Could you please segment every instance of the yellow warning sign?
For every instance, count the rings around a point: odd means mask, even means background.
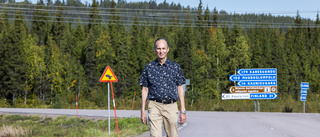
[[[102,75],[100,79],[100,82],[117,82],[118,80],[113,72],[109,66],[107,66]]]

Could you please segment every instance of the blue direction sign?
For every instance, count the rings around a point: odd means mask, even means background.
[[[309,83],[305,82],[301,82],[301,93],[300,100],[302,101],[306,101],[307,95],[307,91],[309,88]]]
[[[277,86],[277,81],[239,81],[238,84],[238,86]]]
[[[229,75],[229,81],[239,81],[243,80],[250,81],[275,81],[277,80],[277,76],[275,75]]]
[[[307,89],[301,88],[301,95],[306,94],[307,94]]]
[[[304,88],[305,89],[309,89],[309,83],[305,82],[301,82],[301,89]]]
[[[268,69],[239,69],[237,70],[239,75],[276,75],[277,73],[277,69],[275,68],[272,68]]]
[[[277,93],[251,93],[250,95],[250,99],[277,99]]]
[[[307,96],[306,98],[307,95],[305,94],[300,94],[302,95],[300,97],[301,101],[306,101]]]

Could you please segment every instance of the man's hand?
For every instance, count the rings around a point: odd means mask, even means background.
[[[142,99],[141,100],[142,104],[141,109],[141,121],[143,124],[147,124],[147,117],[145,111],[145,107],[147,99],[148,93],[148,87],[142,87],[142,92],[141,90],[142,95]]]
[[[147,124],[147,119],[145,111],[141,111],[141,120],[142,124]]]
[[[180,123],[181,125],[185,123],[186,121],[186,114],[180,113]]]

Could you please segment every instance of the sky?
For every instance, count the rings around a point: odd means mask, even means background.
[[[238,14],[247,13],[256,13],[260,14],[263,13],[268,14],[270,13],[275,16],[290,16],[294,17],[297,15],[297,11],[299,11],[299,15],[303,18],[315,20],[317,14],[320,10],[320,0],[202,0],[203,5],[206,9],[207,5],[211,11],[215,8],[219,11],[223,10],[229,13],[240,13]],[[177,4],[179,3],[183,6],[187,7],[188,5],[191,7],[198,7],[199,3],[199,0],[166,0],[166,2],[170,4],[173,2]],[[148,1],[150,0],[125,0],[128,2],[135,2]],[[156,0],[157,4],[161,3],[165,0]],[[90,4],[92,0],[80,0],[84,2],[88,1]],[[32,3],[34,3],[38,0],[31,0]],[[15,0],[18,1],[25,1],[23,0]]]
[[[303,18],[308,18],[314,20],[316,19],[317,12],[320,11],[320,0],[202,0],[203,7],[207,8],[207,5],[211,11],[215,8],[219,11],[224,10],[228,13],[262,13],[266,13],[266,14],[270,13],[275,16],[281,15],[293,16],[294,18],[297,14],[298,9],[299,11],[299,15]],[[189,5],[191,7],[198,7],[199,3],[199,0],[166,0],[166,2],[171,4],[173,2],[175,3],[179,3],[185,7]],[[144,1],[146,0],[127,0],[127,2],[131,2]],[[157,3],[161,3],[165,0],[156,0]]]

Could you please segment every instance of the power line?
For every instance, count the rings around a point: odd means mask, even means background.
[[[68,10],[50,9],[46,9],[46,7],[45,6],[41,6],[45,8],[43,9],[32,9],[28,8],[12,7],[8,7],[0,6],[1,8],[6,9],[11,9],[16,10],[18,9],[30,12],[35,11],[45,11],[49,13],[53,12],[53,13],[62,11],[65,14],[84,14],[82,15],[91,14],[95,12],[93,11],[86,11],[80,10],[82,11],[76,10]],[[191,12],[190,11],[186,12],[181,12],[181,10],[171,10],[175,12],[169,12],[167,11],[171,11],[167,9],[165,13],[161,12],[157,12],[157,9],[152,10],[148,11],[147,17],[142,17],[145,18],[150,18],[168,16],[175,16],[179,17],[180,15],[189,16],[198,16],[199,13]],[[102,10],[97,11],[97,14],[101,16],[108,15],[110,14],[113,9],[115,11],[112,11],[116,14],[127,14],[129,13],[134,14],[136,13],[131,11],[133,11],[146,10],[144,9],[126,9],[122,11],[121,10],[123,9],[107,8],[96,8],[99,9],[104,9]],[[218,13],[220,14],[216,14],[216,16],[234,16],[235,14],[234,15],[224,14]],[[89,8],[85,7],[85,9],[92,9],[94,8]],[[31,5],[29,4],[20,4],[23,5]],[[79,7],[72,7],[72,9],[77,8]],[[211,12],[209,16],[213,16]],[[52,6],[55,7],[60,7],[58,6]],[[65,7],[70,7],[68,6],[62,6]],[[182,20],[184,19],[180,19],[178,20]],[[80,9],[82,8],[81,6]],[[164,10],[159,10],[162,11]],[[127,12],[130,11],[132,12]]]
[[[144,9],[124,9],[128,11],[124,11],[120,12],[120,10],[112,8],[100,8],[95,15],[100,16],[100,19],[92,19],[85,17],[93,14],[95,12],[91,11],[65,10],[53,9],[37,9],[14,7],[10,7],[0,6],[0,14],[5,14],[11,16],[20,16],[32,18],[36,17],[43,18],[51,18],[50,22],[54,22],[58,19],[77,20],[77,21],[63,21],[61,22],[75,23],[79,23],[78,21],[81,20],[81,23],[86,23],[84,24],[92,23],[92,21],[101,22],[120,22],[126,25],[134,25],[134,23],[138,23],[138,25],[147,23],[152,25],[157,24],[156,26],[178,26],[182,27],[186,26],[199,27],[210,27],[209,24],[214,22],[219,23],[220,26],[232,26],[237,23],[240,27],[251,28],[251,27],[260,28],[289,28],[287,27],[296,28],[318,28],[318,25],[307,25],[303,24],[300,26],[296,26],[292,23],[271,23],[255,22],[233,21],[224,21],[220,20],[216,21],[210,20],[198,20],[196,17],[198,13],[193,13],[192,16],[188,9],[188,13],[181,13],[179,10],[179,14],[175,13],[157,13],[139,14],[131,12],[127,12],[130,10],[146,10]],[[186,19],[180,19],[179,16],[189,16],[194,18]],[[39,15],[33,14],[36,12],[46,13],[49,15]],[[110,19],[111,16],[120,18],[123,20]],[[25,19],[28,21],[47,21],[45,20],[41,20]],[[78,8],[80,7],[68,6],[64,6],[72,9],[74,8]],[[64,16],[56,16],[55,13],[60,13]],[[18,4],[23,5],[29,6],[32,4]],[[41,6],[39,5],[31,5],[34,7]],[[93,9],[91,8],[85,7],[84,9]],[[53,7],[61,7],[59,6],[50,6]],[[18,12],[17,11],[21,12],[21,14],[17,14]],[[138,17],[137,21],[133,20]],[[46,6],[41,5],[42,8]],[[101,9],[105,9],[105,11],[101,10]],[[137,14],[134,17],[133,14]],[[9,20],[15,20],[14,18]],[[173,11],[178,11],[176,10],[170,10]],[[163,11],[162,9],[158,11]],[[15,11],[16,13],[11,13]],[[233,14],[229,16],[234,16]],[[1,5],[5,4],[0,4]]]
[[[45,20],[40,20],[24,19],[4,18],[0,18],[1,19],[16,20],[20,20],[36,22],[55,22],[66,23],[70,23],[79,24],[77,23],[86,24],[105,25],[115,25],[134,26],[144,26],[163,27],[195,27],[204,28],[215,27],[206,25],[196,26],[193,24],[183,25],[179,24],[175,25],[165,24],[146,24],[148,23],[140,24],[134,24],[131,22],[125,23],[121,23],[121,21],[118,22],[120,23],[104,22],[85,22],[67,21],[63,21]],[[247,25],[243,26],[239,26],[242,28],[281,28],[320,28],[320,25],[301,26],[280,26],[278,27],[266,25]],[[218,24],[217,26],[222,28],[230,26],[234,26],[233,25],[223,24]]]
[[[182,12],[197,11],[197,9],[192,9],[192,8],[188,10],[186,9],[175,10],[171,9],[145,9],[137,8],[133,9],[129,8],[109,8],[97,7],[98,10],[111,10],[118,9],[116,10],[134,11],[146,11],[151,12],[155,11],[172,12]],[[88,7],[70,6],[64,6],[46,5],[30,4],[26,4],[8,3],[0,3],[0,5],[15,6],[20,6],[39,7],[43,7],[58,8],[60,7],[72,9],[91,9],[94,7]],[[229,13],[254,13],[271,14],[295,14],[298,12],[296,11],[233,11]],[[305,11],[299,10],[299,13],[317,13],[320,11],[316,10],[309,10]],[[204,9],[203,11],[205,11]]]
[[[96,14],[103,17],[104,16],[110,17],[108,16],[114,16],[126,18],[136,18],[136,17],[140,19],[154,19],[161,20],[184,21],[205,22],[204,23],[209,21],[210,20],[205,20],[189,19],[185,19],[175,18],[173,14],[172,17],[172,18],[155,17],[143,16],[132,16],[124,14],[116,14],[118,13],[111,14],[113,13],[105,14],[100,13]],[[93,13],[87,12],[82,13],[64,10],[55,10],[56,12],[54,13],[57,13],[58,12],[66,15],[70,14],[74,15],[73,14],[81,15],[83,14],[85,15],[89,15]],[[235,23],[235,21],[217,21],[215,22],[222,23]],[[249,23],[262,23],[260,22],[247,22],[237,21],[237,23],[242,23],[240,24]],[[22,9],[23,11],[21,12],[30,13],[35,13],[31,10],[35,10],[33,9],[29,9],[32,11],[26,11],[23,9]],[[265,23],[268,24],[286,24],[290,25],[293,23]],[[47,12],[53,10],[40,9],[43,11]],[[18,9],[11,9],[8,11],[12,11],[13,12],[17,10]],[[4,10],[3,10],[1,11],[6,11]],[[51,14],[53,14],[52,12]],[[186,14],[185,16],[187,16]]]
[[[57,16],[53,16],[47,15],[49,16],[39,15],[28,15],[12,13],[0,13],[0,14],[4,14],[8,15],[15,16],[21,15],[25,17],[40,17],[45,18],[60,19],[67,19],[80,20],[84,20],[101,21],[109,20],[112,21],[118,21],[120,20],[104,19],[94,19],[79,17],[65,17],[67,16],[61,17]],[[267,23],[253,22],[231,21],[215,21],[218,23],[226,23],[231,24],[229,23],[235,24],[233,23],[246,24],[251,24],[268,25],[292,25],[292,23]],[[164,23],[179,24],[183,25],[184,24],[196,24],[200,25],[203,23],[209,23],[210,21],[211,20],[207,20],[199,21],[199,23],[184,23],[187,21],[194,22],[198,22],[198,20],[190,19],[184,19],[181,21],[186,21],[184,22],[164,22],[152,20],[153,21],[147,21],[150,23]],[[141,20],[143,21],[137,20],[139,21],[128,21],[131,22],[144,23],[145,21]],[[171,20],[174,18],[160,18],[159,20],[165,19],[164,20],[169,19],[167,20],[171,19]],[[118,16],[121,17],[130,17],[134,18],[135,17],[129,16]],[[118,15],[108,14],[110,16],[116,16]],[[182,20],[176,19],[173,20],[174,21],[180,21]],[[129,22],[126,20],[121,20],[127,22]],[[146,18],[149,19],[153,19],[151,18]]]

